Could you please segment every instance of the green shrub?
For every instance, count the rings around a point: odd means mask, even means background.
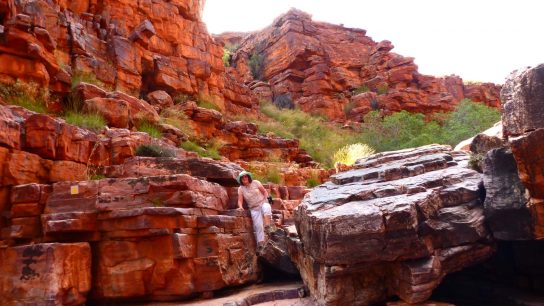
[[[293,102],[290,94],[281,94],[283,95],[276,96],[273,100],[273,104],[280,108],[287,109],[294,109],[295,107],[294,102]]]
[[[158,139],[162,138],[162,134],[160,130],[153,124],[149,122],[143,122],[137,127],[138,131],[147,133],[148,134],[152,137]]]
[[[232,54],[230,52],[227,48],[224,48],[224,52],[222,57],[223,63],[225,67],[230,67],[230,62]]]
[[[454,146],[463,140],[471,137],[487,129],[500,120],[500,114],[498,110],[469,100],[462,100],[453,112],[444,114],[437,114],[432,117],[433,120],[427,120],[423,114],[400,111],[382,119],[377,111],[373,111],[365,116],[361,129],[363,142],[368,144],[379,152],[414,147],[434,143],[447,144]]]
[[[145,144],[137,147],[135,155],[137,156],[148,157],[175,157],[176,155],[175,151],[161,146],[155,145]]]
[[[85,128],[93,130],[99,130],[103,128],[107,124],[105,119],[99,114],[95,113],[83,113],[70,111],[65,113],[64,118],[67,123],[79,126]]]
[[[441,127],[435,122],[426,122],[424,114],[415,114],[404,111],[395,113],[382,119],[377,111],[373,111],[366,115],[363,120],[364,122],[361,127],[363,143],[367,144],[378,152],[415,147],[431,143],[441,143]]]
[[[354,164],[358,159],[362,158],[367,157],[375,153],[374,149],[369,146],[365,144],[359,143],[351,144],[343,147],[336,152],[333,157],[335,164],[339,163],[350,166]]]
[[[250,70],[254,79],[258,80],[262,80],[263,76],[264,64],[264,57],[262,54],[258,53],[254,53],[250,56],[249,63]]]
[[[353,95],[357,95],[362,93],[369,92],[370,90],[370,88],[366,85],[361,85],[361,86],[353,90]]]
[[[47,107],[46,103],[49,98],[49,91],[37,83],[29,82],[29,83],[18,80],[13,84],[0,84],[0,97],[3,99],[9,104],[17,105],[38,113],[47,113]]]

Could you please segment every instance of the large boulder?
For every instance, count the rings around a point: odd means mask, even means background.
[[[385,301],[389,294],[397,295],[408,303],[418,303],[426,300],[445,275],[481,261],[489,257],[494,249],[484,222],[484,212],[482,202],[481,174],[467,168],[468,154],[451,151],[451,147],[432,145],[413,149],[381,153],[358,161],[352,170],[334,175],[329,182],[317,187],[307,195],[295,213],[296,226],[301,240],[295,248],[300,249],[294,257],[303,278],[318,303],[323,305],[356,304],[364,305]]]
[[[484,184],[486,192],[486,197],[484,202],[486,221],[494,237],[501,240],[523,240],[532,239],[532,224],[530,211],[528,205],[528,200],[525,194],[525,189],[518,176],[517,166],[512,153],[510,149],[504,148],[494,149],[487,153],[484,163],[483,171],[484,175]]]
[[[509,136],[521,135],[527,132],[540,128],[544,128],[544,106],[544,63],[536,67],[514,71],[507,79],[501,91],[501,99],[503,103],[503,115],[502,119],[505,133]]]

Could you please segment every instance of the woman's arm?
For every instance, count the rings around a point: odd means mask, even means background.
[[[238,204],[238,209],[243,209],[243,197],[242,193],[239,188],[238,191],[238,199],[237,206]]]
[[[258,181],[257,180],[258,186],[259,191],[265,196],[266,199],[268,197],[268,193],[267,191],[262,184]]]

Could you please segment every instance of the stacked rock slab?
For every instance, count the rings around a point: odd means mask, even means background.
[[[503,103],[503,114],[502,118],[505,137],[507,135],[517,167],[519,178],[529,193],[529,205],[533,227],[533,234],[536,239],[544,239],[544,149],[544,95],[544,63],[536,67],[516,71],[509,76],[501,92],[501,99]]]
[[[391,52],[393,45],[388,41],[376,42],[366,35],[366,30],[349,28],[343,26],[313,21],[309,14],[293,9],[275,20],[270,26],[260,31],[246,34],[226,33],[221,40],[227,42],[240,42],[239,47],[232,57],[231,73],[237,73],[240,79],[250,85],[253,91],[263,99],[273,100],[280,105],[289,100],[304,111],[321,114],[333,119],[361,120],[364,115],[373,110],[381,109],[387,112],[406,110],[410,112],[428,113],[451,111],[462,99],[467,98],[495,107],[500,106],[499,95],[500,87],[494,84],[464,84],[461,78],[456,76],[449,76],[441,78],[420,74],[413,58],[404,56]],[[262,83],[255,80],[266,81],[269,85]]]
[[[228,195],[224,186],[185,174],[162,174],[155,176],[104,179],[97,181],[71,181],[52,184],[29,184],[10,187],[5,207],[9,212],[2,230],[0,272],[0,305],[16,305],[19,301],[38,302],[47,301],[52,305],[82,305],[87,300],[109,301],[132,300],[163,300],[182,299],[228,287],[255,282],[260,274],[255,253],[247,251],[255,248],[251,220],[246,211],[227,211]],[[232,185],[240,168],[234,164],[222,164],[205,160],[188,160],[174,171],[205,175],[208,171],[214,174],[213,178],[225,185]]]
[[[388,296],[396,295],[406,302],[415,303],[426,301],[445,275],[486,259],[492,254],[494,247],[484,223],[481,186],[482,176],[477,172],[467,168],[468,155],[461,152],[454,152],[447,146],[432,145],[418,148],[377,154],[357,162],[352,170],[333,175],[331,181],[317,187],[309,193],[295,212],[295,217],[299,240],[293,239],[289,247],[304,281],[320,305],[366,305],[386,301]]]

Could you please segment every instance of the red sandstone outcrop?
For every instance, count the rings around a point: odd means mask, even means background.
[[[250,33],[246,36],[226,34],[218,39],[226,42],[241,40],[240,46],[232,57],[232,67],[229,71],[238,75],[239,79],[249,84],[254,80],[250,69],[258,70],[259,78],[267,82],[274,100],[286,95],[304,111],[326,115],[332,119],[341,119],[360,120],[363,115],[374,109],[382,109],[388,112],[404,110],[428,114],[441,111],[451,111],[460,100],[467,98],[496,107],[500,107],[499,94],[500,87],[490,83],[466,85],[458,76],[436,77],[419,74],[413,58],[402,56],[392,52],[393,46],[389,41],[375,42],[367,36],[365,30],[348,28],[342,26],[312,21],[311,16],[303,12],[294,9],[274,20],[272,25],[259,32]],[[352,92],[359,87],[371,92],[359,97]]]
[[[381,153],[358,161],[352,170],[333,175],[331,181],[317,187],[307,195],[303,202],[295,212],[295,220],[300,240],[292,240],[290,251],[304,281],[320,305],[367,305],[386,301],[389,295],[396,295],[408,303],[418,303],[427,300],[445,275],[486,259],[493,253],[494,247],[484,223],[484,213],[480,195],[481,174],[467,168],[468,154],[451,151],[450,147],[433,145],[414,149]]]
[[[11,216],[2,230],[2,244],[11,246],[30,241],[39,242],[31,246],[14,246],[3,249],[0,279],[2,293],[0,299],[2,305],[24,297],[30,301],[44,298],[63,305],[81,305],[92,285],[94,294],[91,298],[101,300],[116,300],[140,298],[159,300],[185,298],[204,292],[255,281],[259,272],[255,253],[246,251],[255,248],[251,222],[246,211],[225,216],[228,199],[227,192],[222,186],[183,174],[150,177],[109,179],[97,181],[63,182],[50,185],[31,184],[13,187],[11,191]],[[80,242],[93,242],[93,259],[91,268],[89,244]],[[31,290],[31,286],[48,289],[45,293]],[[86,253],[70,251],[84,246]],[[20,296],[8,293],[20,287]],[[38,256],[28,250],[44,249]],[[62,241],[62,244],[41,244],[48,241]],[[43,254],[55,254],[58,245],[59,254],[52,257]]]
[[[69,92],[71,80],[81,75],[93,75],[107,86],[135,94],[145,94],[157,90],[164,90],[172,94],[186,94],[205,97],[226,111],[253,111],[257,106],[249,90],[226,74],[222,60],[223,48],[208,34],[201,17],[204,1],[144,2],[117,0],[101,2],[92,1],[84,3],[64,1],[9,1],[0,2],[0,82],[12,82],[18,79],[39,83],[55,92],[64,93]]]

